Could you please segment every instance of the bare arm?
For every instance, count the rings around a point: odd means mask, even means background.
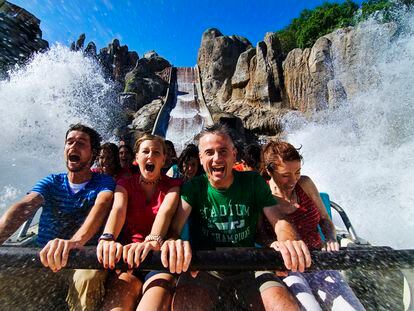
[[[70,240],[66,240],[57,238],[48,242],[44,248],[40,251],[40,258],[43,265],[50,268],[51,270],[55,272],[66,266],[70,249],[79,248],[92,238],[94,234],[98,231],[108,214],[111,207],[113,196],[113,192],[105,191],[99,193],[94,204],[84,222],[77,232],[73,236]]]
[[[0,219],[0,246],[8,238],[27,220],[36,213],[36,211],[40,208],[44,201],[43,197],[39,193],[31,192],[25,196],[22,200],[12,205]]]
[[[317,207],[321,217],[320,220],[320,225],[323,233],[328,240],[336,240],[336,231],[334,225],[329,216],[319,194],[319,192],[312,180],[306,176],[302,176],[300,181],[300,185],[306,193],[310,197]]]
[[[178,203],[180,198],[180,187],[174,187],[169,190],[164,199],[159,209],[151,229],[151,235],[158,235],[162,237],[165,237],[167,233],[173,217],[176,212]]]
[[[114,195],[114,201],[107,221],[104,229],[104,233],[113,234],[115,241],[117,237],[118,237],[125,222],[126,215],[128,202],[128,196],[127,192],[125,188],[117,184]],[[109,268],[113,269],[116,263],[120,260],[122,253],[122,246],[120,243],[113,241],[100,240],[97,246],[97,259],[105,268]]]
[[[298,236],[293,226],[286,220],[282,219],[282,215],[277,205],[273,206],[263,208],[264,214],[274,229],[278,240],[271,243],[271,247],[280,252],[282,255],[286,268],[292,270],[293,272],[297,271],[304,272],[305,267],[309,267],[311,263],[311,259],[309,251],[306,245],[302,240],[298,240]]]
[[[320,214],[320,219],[319,224],[324,235],[328,243],[332,242],[336,243],[336,231],[335,227],[326,210],[324,203],[323,203],[318,190],[316,186],[310,178],[306,176],[302,176],[299,183],[302,188],[315,204]],[[339,250],[339,244],[333,248],[336,250]]]
[[[95,202],[83,224],[70,240],[71,241],[76,243],[76,246],[82,246],[93,237],[102,225],[107,217],[112,205],[113,193],[108,191],[104,191],[99,193],[95,201]]]
[[[185,200],[181,199],[179,203],[172,222],[169,229],[168,236],[169,237],[173,239],[178,239],[180,236],[183,228],[191,212],[192,208]]]
[[[104,233],[110,233],[114,235],[115,239],[118,237],[125,222],[127,208],[128,200],[128,196],[127,192],[125,188],[117,184],[115,191],[113,204],[104,229]]]
[[[161,249],[161,260],[164,267],[169,267],[170,273],[179,273],[187,271],[189,267],[191,261],[192,255],[191,247],[189,242],[180,240],[180,235],[185,223],[190,215],[192,207],[184,200],[182,198],[179,203],[169,229],[168,236],[170,239],[164,242]]]
[[[298,239],[297,233],[293,226],[288,221],[284,220],[281,212],[278,205],[273,205],[275,206],[265,207],[263,210],[264,215],[265,215],[275,232],[278,241],[294,240]]]

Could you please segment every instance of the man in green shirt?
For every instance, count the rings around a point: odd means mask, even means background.
[[[271,247],[281,252],[286,267],[293,271],[302,271],[311,264],[310,254],[304,242],[296,240],[296,232],[288,222],[282,219],[277,202],[273,197],[269,188],[261,176],[254,172],[237,172],[232,169],[236,158],[236,151],[228,127],[219,124],[206,129],[201,133],[199,142],[200,160],[207,174],[194,178],[182,187],[182,202],[170,226],[170,234],[177,239],[187,219],[191,213],[190,230],[191,246],[185,241],[169,239],[162,245],[162,259],[164,266],[169,266],[171,272],[181,273],[187,270],[191,261],[191,247],[196,249],[213,249],[217,247],[254,247],[256,229],[259,215],[263,213],[275,230],[278,240],[272,243]],[[174,301],[174,310],[186,309],[209,310],[228,307],[223,304],[223,297],[234,296],[233,302],[243,308],[254,309],[259,308],[267,310],[297,310],[298,306],[294,298],[272,272],[264,271],[260,272],[226,273],[223,272],[200,273],[194,278],[184,274],[178,284]]]

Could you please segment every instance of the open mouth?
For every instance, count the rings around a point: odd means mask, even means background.
[[[225,167],[223,166],[215,166],[217,167],[212,167],[212,170],[213,172],[224,173]]]
[[[80,160],[80,156],[76,155],[70,155],[68,158],[70,162],[79,162]]]
[[[155,168],[155,165],[151,163],[147,163],[145,166],[145,170],[149,172],[153,172]]]

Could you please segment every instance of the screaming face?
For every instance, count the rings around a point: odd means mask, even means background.
[[[233,174],[232,170],[236,157],[236,151],[232,141],[227,135],[210,133],[202,136],[199,143],[200,153],[200,160],[212,186],[216,188],[223,189],[230,187],[233,181]]]
[[[138,163],[142,177],[148,181],[155,181],[160,177],[161,173],[161,169],[165,162],[165,155],[162,144],[155,140],[144,140],[140,145],[139,150],[136,155],[136,162]]]
[[[68,135],[66,139],[64,152],[66,163],[67,169],[71,172],[79,172],[85,170],[89,170],[91,165],[92,159],[92,153],[90,139],[89,135],[83,132],[79,131],[71,131]]]

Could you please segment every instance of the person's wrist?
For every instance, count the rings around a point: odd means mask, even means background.
[[[115,240],[115,236],[111,233],[103,233],[100,237],[99,236],[98,243],[101,241],[113,241]]]
[[[161,247],[164,241],[163,237],[159,235],[154,235],[150,234],[145,237],[145,242],[155,241],[161,249]]]

